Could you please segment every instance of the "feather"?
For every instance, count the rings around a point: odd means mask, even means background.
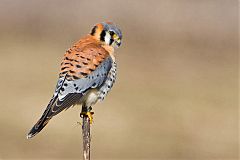
[[[107,87],[110,86],[110,82],[104,85],[104,81],[109,81],[108,79],[112,77],[109,73],[112,67],[114,60],[110,55],[110,52],[105,48],[92,36],[88,35],[75,44],[69,49],[65,52],[63,61],[61,64],[61,69],[56,87],[53,96],[41,117],[38,121],[33,127],[28,134],[27,138],[31,138],[41,131],[46,125],[52,117],[56,115],[62,111],[67,109],[77,104],[80,104],[88,91],[94,88],[101,90],[101,86]],[[108,91],[105,88],[102,92]],[[102,97],[106,95],[104,94]]]

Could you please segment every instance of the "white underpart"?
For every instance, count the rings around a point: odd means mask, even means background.
[[[108,93],[111,89],[116,79],[116,70],[117,66],[115,61],[114,63],[113,61],[112,66],[105,81],[99,89],[92,89],[87,92],[84,100],[85,101],[85,105],[87,106],[91,106],[95,104],[96,102],[104,100],[104,99]]]
[[[111,35],[107,32],[106,33],[105,38],[105,42],[106,44],[110,44]]]
[[[99,95],[98,94],[94,89],[93,89],[89,91],[86,96],[85,105],[87,106],[91,106],[95,104],[98,100]]]

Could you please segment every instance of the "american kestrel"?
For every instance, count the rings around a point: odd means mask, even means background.
[[[28,134],[26,138],[31,138],[40,132],[47,124],[52,117],[74,105],[78,104],[82,105],[83,111],[82,109],[81,115],[87,115],[92,123],[92,114],[91,110],[93,105],[97,102],[103,100],[112,87],[115,81],[116,77],[116,71],[117,65],[115,60],[114,49],[118,48],[121,44],[122,36],[121,30],[117,26],[110,22],[104,22],[98,24],[93,27],[90,33],[86,36],[82,38],[70,48],[65,52],[63,62],[62,60],[61,67],[59,77],[54,94],[43,114],[36,124],[33,127]]]

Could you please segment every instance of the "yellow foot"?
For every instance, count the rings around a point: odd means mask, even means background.
[[[93,120],[93,116],[91,116],[95,113],[93,112],[81,112],[80,115],[81,117],[86,116],[89,118],[90,124],[92,124]]]

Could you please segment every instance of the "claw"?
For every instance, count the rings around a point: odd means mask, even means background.
[[[92,124],[93,120],[93,116],[91,116],[95,113],[93,112],[81,112],[80,115],[81,117],[86,116],[89,118],[90,124]]]
[[[87,112],[86,115],[88,116],[90,123],[91,125],[93,121],[93,115],[92,117],[93,112]]]

